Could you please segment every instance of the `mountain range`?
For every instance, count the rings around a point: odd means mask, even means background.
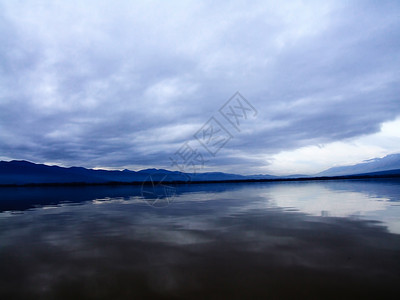
[[[400,169],[400,154],[392,154],[386,156],[382,158],[378,158],[370,159],[358,164],[348,166],[344,166],[334,167],[314,175],[317,176],[341,176],[358,174],[362,174],[382,172],[386,172],[390,170],[396,170]]]
[[[213,181],[236,180],[243,180],[255,178],[269,179],[276,177],[269,175],[261,175],[247,176],[217,172],[212,172],[192,174],[162,169],[148,169],[137,171],[126,170],[120,171],[116,171],[87,169],[82,167],[70,167],[68,168],[56,166],[51,166],[24,161],[14,161],[0,161],[0,185],[10,185],[41,184],[48,183],[52,184],[59,183],[102,183],[117,182],[126,183],[130,182],[159,181],[178,181],[182,182],[197,181]]]
[[[87,169],[82,167],[67,167],[51,166],[24,161],[0,161],[0,185],[52,184],[84,183],[95,184],[110,183],[114,182],[123,183],[154,181],[176,181],[183,182],[247,180],[291,179],[296,178],[320,177],[344,176],[361,174],[364,175],[377,175],[400,174],[400,154],[393,154],[381,158],[377,158],[366,161],[359,164],[348,166],[334,167],[314,175],[292,175],[279,177],[271,175],[242,175],[217,172],[198,173],[194,174],[162,169],[148,169],[137,171],[126,170],[120,171],[116,171]]]

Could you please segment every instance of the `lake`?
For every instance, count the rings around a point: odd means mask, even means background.
[[[0,189],[0,299],[150,299],[363,299],[397,299],[400,289],[400,180],[365,180],[219,184],[199,184],[175,186],[169,189],[134,186],[37,187]]]

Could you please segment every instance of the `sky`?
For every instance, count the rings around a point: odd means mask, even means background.
[[[270,1],[110,1],[0,1],[0,160],[26,160],[41,163],[111,169],[127,169],[162,168],[192,172],[220,171],[242,174],[312,174],[333,166],[357,163],[367,159],[400,152],[400,1]]]

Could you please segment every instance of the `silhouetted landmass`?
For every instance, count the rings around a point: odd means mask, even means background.
[[[400,154],[392,154],[386,156],[382,158],[378,158],[370,159],[358,164],[348,166],[344,166],[334,167],[314,175],[318,177],[325,176],[342,176],[358,174],[369,174],[373,173],[384,172],[400,169]]]
[[[118,184],[141,184],[148,181],[195,182],[235,180],[256,179],[268,179],[277,177],[270,175],[258,175],[248,176],[218,172],[196,173],[185,173],[177,171],[171,171],[163,169],[147,169],[139,171],[133,171],[129,170],[117,171],[87,169],[82,167],[72,167],[68,168],[56,166],[51,166],[24,161],[9,161],[11,162],[0,161],[0,186],[55,185]]]
[[[194,174],[160,169],[148,169],[135,172],[130,170],[118,171],[96,170],[79,167],[66,168],[57,166],[50,166],[23,161],[12,161],[10,162],[0,162],[0,187],[31,186],[59,186],[114,185],[143,185],[166,184],[193,184],[216,183],[235,183],[258,182],[293,181],[302,181],[360,179],[400,178],[400,169],[388,170],[384,171],[360,174],[339,176],[319,176],[297,177],[295,175],[282,177],[278,177],[270,175],[252,175],[246,176],[234,174],[228,174],[220,172],[214,172]]]

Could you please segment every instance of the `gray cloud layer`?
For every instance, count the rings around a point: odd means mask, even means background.
[[[239,134],[229,127],[235,137],[207,164],[211,168],[230,171],[240,168],[241,173],[269,162],[264,158],[280,151],[350,138],[379,131],[381,123],[396,118],[400,113],[400,37],[400,5],[394,1],[311,2],[303,3],[295,1],[288,4],[237,1],[226,4],[207,2],[90,2],[55,3],[36,1],[22,3],[1,1],[0,9],[0,157],[7,159],[25,159],[40,162],[52,162],[90,167],[169,167],[169,157],[186,141],[193,140],[193,135],[238,89],[258,111],[257,119],[245,120]]]

